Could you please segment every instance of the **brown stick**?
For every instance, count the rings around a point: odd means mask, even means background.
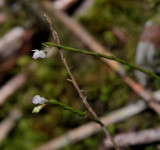
[[[113,27],[112,30],[113,34],[123,43],[125,44],[127,39],[126,38],[125,34],[117,27]]]
[[[24,42],[25,31],[24,28],[20,27],[16,27],[12,29],[1,39],[0,40],[0,57],[1,55],[0,62],[1,62],[7,58],[15,54],[22,46]]]
[[[16,109],[12,109],[8,117],[1,122],[0,125],[0,145],[2,142],[7,136],[10,131],[15,125],[16,121],[21,118],[22,114],[20,110]]]
[[[155,99],[157,98],[155,97],[150,93],[144,89],[144,88],[141,84],[137,83],[136,83],[131,79],[129,77],[125,76],[123,79],[133,90],[134,91],[146,101],[148,102],[148,106],[151,108],[156,112],[158,113],[156,114],[160,114],[160,107],[159,103],[157,103]]]
[[[66,133],[61,136],[50,141],[39,147],[34,149],[35,150],[51,150],[55,149],[57,150],[62,148],[69,144],[73,143],[72,144],[84,139],[96,133],[101,130],[100,126],[94,123],[95,122],[89,122],[91,123],[87,123]],[[106,115],[100,118],[106,127],[107,125],[113,124],[120,121],[125,120],[143,111],[147,108],[147,106],[143,101],[139,101],[135,104],[132,104]]]
[[[86,0],[84,1],[83,1],[81,5],[76,9],[73,15],[76,19],[76,16],[78,19],[79,16],[83,16],[87,14],[89,8],[93,5],[94,1],[92,0]]]
[[[118,146],[117,146],[107,130],[104,125],[100,120],[98,116],[87,101],[86,97],[84,95],[78,85],[76,80],[71,71],[64,56],[63,52],[60,47],[59,50],[61,58],[62,61],[67,70],[67,71],[71,78],[72,82],[72,83],[77,91],[82,101],[89,111],[94,117],[95,119],[99,121],[99,124],[102,128],[106,136],[106,138],[110,138],[109,139],[112,143],[113,144],[115,149],[118,150],[120,150]],[[60,45],[60,42],[57,32],[54,30],[52,22],[49,16],[45,14],[45,18],[46,16],[48,23],[49,21],[50,28],[51,30],[56,44]]]
[[[31,48],[31,39],[33,35],[33,31],[29,30],[25,30],[21,27],[15,27],[12,29],[3,36],[4,37],[0,39],[0,72],[2,72],[2,73],[13,67],[16,63],[17,59],[21,56],[27,53]]]
[[[1,0],[0,3],[0,8],[3,7],[5,2],[3,1],[5,0]]]
[[[44,3],[44,6],[52,12],[53,12],[54,16],[58,19],[71,31],[86,45],[93,51],[96,52],[102,53],[108,55],[113,55],[109,52],[100,44],[83,28],[80,24],[64,13],[60,11],[53,9],[52,5],[51,4],[47,2],[48,3]],[[138,83],[135,82],[127,76],[126,75],[124,70],[121,65],[117,62],[111,60],[103,59],[102,57],[102,59],[105,63],[111,67],[111,69],[120,75],[124,81],[125,82],[130,86],[135,93],[143,98],[143,100],[147,101],[149,106],[150,107],[158,114],[160,114],[160,105],[154,101],[155,99],[149,92],[145,90],[143,86]],[[141,87],[137,89],[137,86]]]
[[[0,24],[4,23],[7,19],[7,17],[5,13],[1,12],[0,13]],[[0,7],[1,7],[1,6],[0,5]]]
[[[66,10],[74,4],[78,2],[78,0],[66,0],[68,1],[64,0],[58,0],[54,2],[53,1],[53,6],[59,10],[64,11]]]
[[[115,136],[114,139],[118,146],[122,147],[126,147],[138,145],[143,144],[149,144],[155,142],[159,142],[160,140],[160,128],[152,128],[154,129],[149,129],[138,132],[135,132],[123,133]],[[105,140],[104,142],[105,146],[109,148],[113,147],[113,146],[109,141]]]
[[[0,106],[4,103],[6,99],[18,90],[26,81],[28,77],[27,73],[22,73],[18,75],[17,75],[7,82],[0,90]]]

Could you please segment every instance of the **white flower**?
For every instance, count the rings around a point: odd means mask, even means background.
[[[47,100],[43,97],[39,96],[41,95],[37,95],[32,98],[32,103],[35,104],[44,104]]]
[[[33,59],[42,58],[46,58],[46,54],[45,51],[41,50],[34,49],[36,50],[32,50],[30,51],[34,51],[32,59],[33,57]]]

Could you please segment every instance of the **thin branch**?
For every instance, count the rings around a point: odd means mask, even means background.
[[[8,81],[5,85],[0,88],[0,106],[4,103],[7,98],[13,94],[27,81],[28,77],[28,73],[24,72],[25,73],[22,73],[18,75],[15,76]]]
[[[58,45],[54,43],[49,42],[45,42],[44,44],[45,46],[56,47],[61,48],[68,51],[79,53],[88,55],[92,55],[93,56],[105,58],[110,60],[114,60],[124,65],[126,65],[134,69],[138,70],[151,76],[159,80],[160,80],[160,77],[157,75],[147,70],[141,68],[135,65],[129,63],[116,57],[103,54],[96,52],[92,52],[84,50],[77,49],[61,45]]]
[[[81,90],[78,85],[75,78],[74,77],[67,63],[63,53],[61,49],[62,48],[58,48],[60,53],[61,59],[67,70],[67,71],[71,78],[73,84],[75,88],[79,94],[80,97],[85,105],[89,111],[94,117],[94,118],[100,122],[101,122],[100,126],[101,126],[106,136],[106,138],[108,137],[113,144],[115,149],[118,150],[120,150],[118,146],[117,146],[107,130],[104,125],[99,119],[99,118],[90,105],[87,101],[86,98],[81,91]],[[52,32],[55,42],[58,45],[60,45],[60,43],[58,35],[56,31],[54,30],[52,22],[49,16],[45,14],[45,16],[48,22],[49,22],[50,28]]]
[[[10,111],[9,116],[7,116],[2,122],[1,120],[0,127],[0,146],[5,139],[9,133],[14,127],[16,125],[16,121],[17,121],[21,118],[22,114],[22,113],[19,109],[15,108],[14,108]]]
[[[155,142],[159,142],[160,140],[160,128],[153,128],[151,129],[147,129],[142,131],[136,132],[134,132],[122,133],[115,136],[114,139],[119,146],[124,148],[125,147],[133,146],[137,145],[148,144]],[[113,147],[110,142],[105,140],[104,142],[105,146],[109,148]]]

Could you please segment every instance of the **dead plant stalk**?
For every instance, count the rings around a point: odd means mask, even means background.
[[[77,91],[79,95],[82,100],[82,101],[89,111],[94,117],[96,119],[100,122],[99,124],[102,128],[105,134],[106,138],[109,138],[112,143],[114,146],[115,150],[120,150],[120,149],[116,144],[113,139],[110,135],[106,128],[105,127],[105,126],[100,120],[98,116],[92,108],[88,102],[86,98],[79,87],[76,80],[71,71],[68,65],[65,57],[64,56],[63,52],[61,48],[58,48],[61,58],[62,61],[67,70],[68,73],[71,79],[71,81],[73,85]],[[54,30],[52,22],[50,18],[47,14],[43,15],[45,16],[50,26],[51,31],[56,44],[60,45],[60,42],[57,32]]]

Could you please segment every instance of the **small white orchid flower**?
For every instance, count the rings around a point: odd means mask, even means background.
[[[32,59],[33,57],[33,59],[42,58],[46,58],[46,54],[45,51],[41,50],[34,49],[36,50],[32,50],[30,51],[34,51]]]
[[[41,95],[37,95],[32,98],[32,103],[35,104],[42,104],[43,105],[47,100],[43,97],[39,96]]]

